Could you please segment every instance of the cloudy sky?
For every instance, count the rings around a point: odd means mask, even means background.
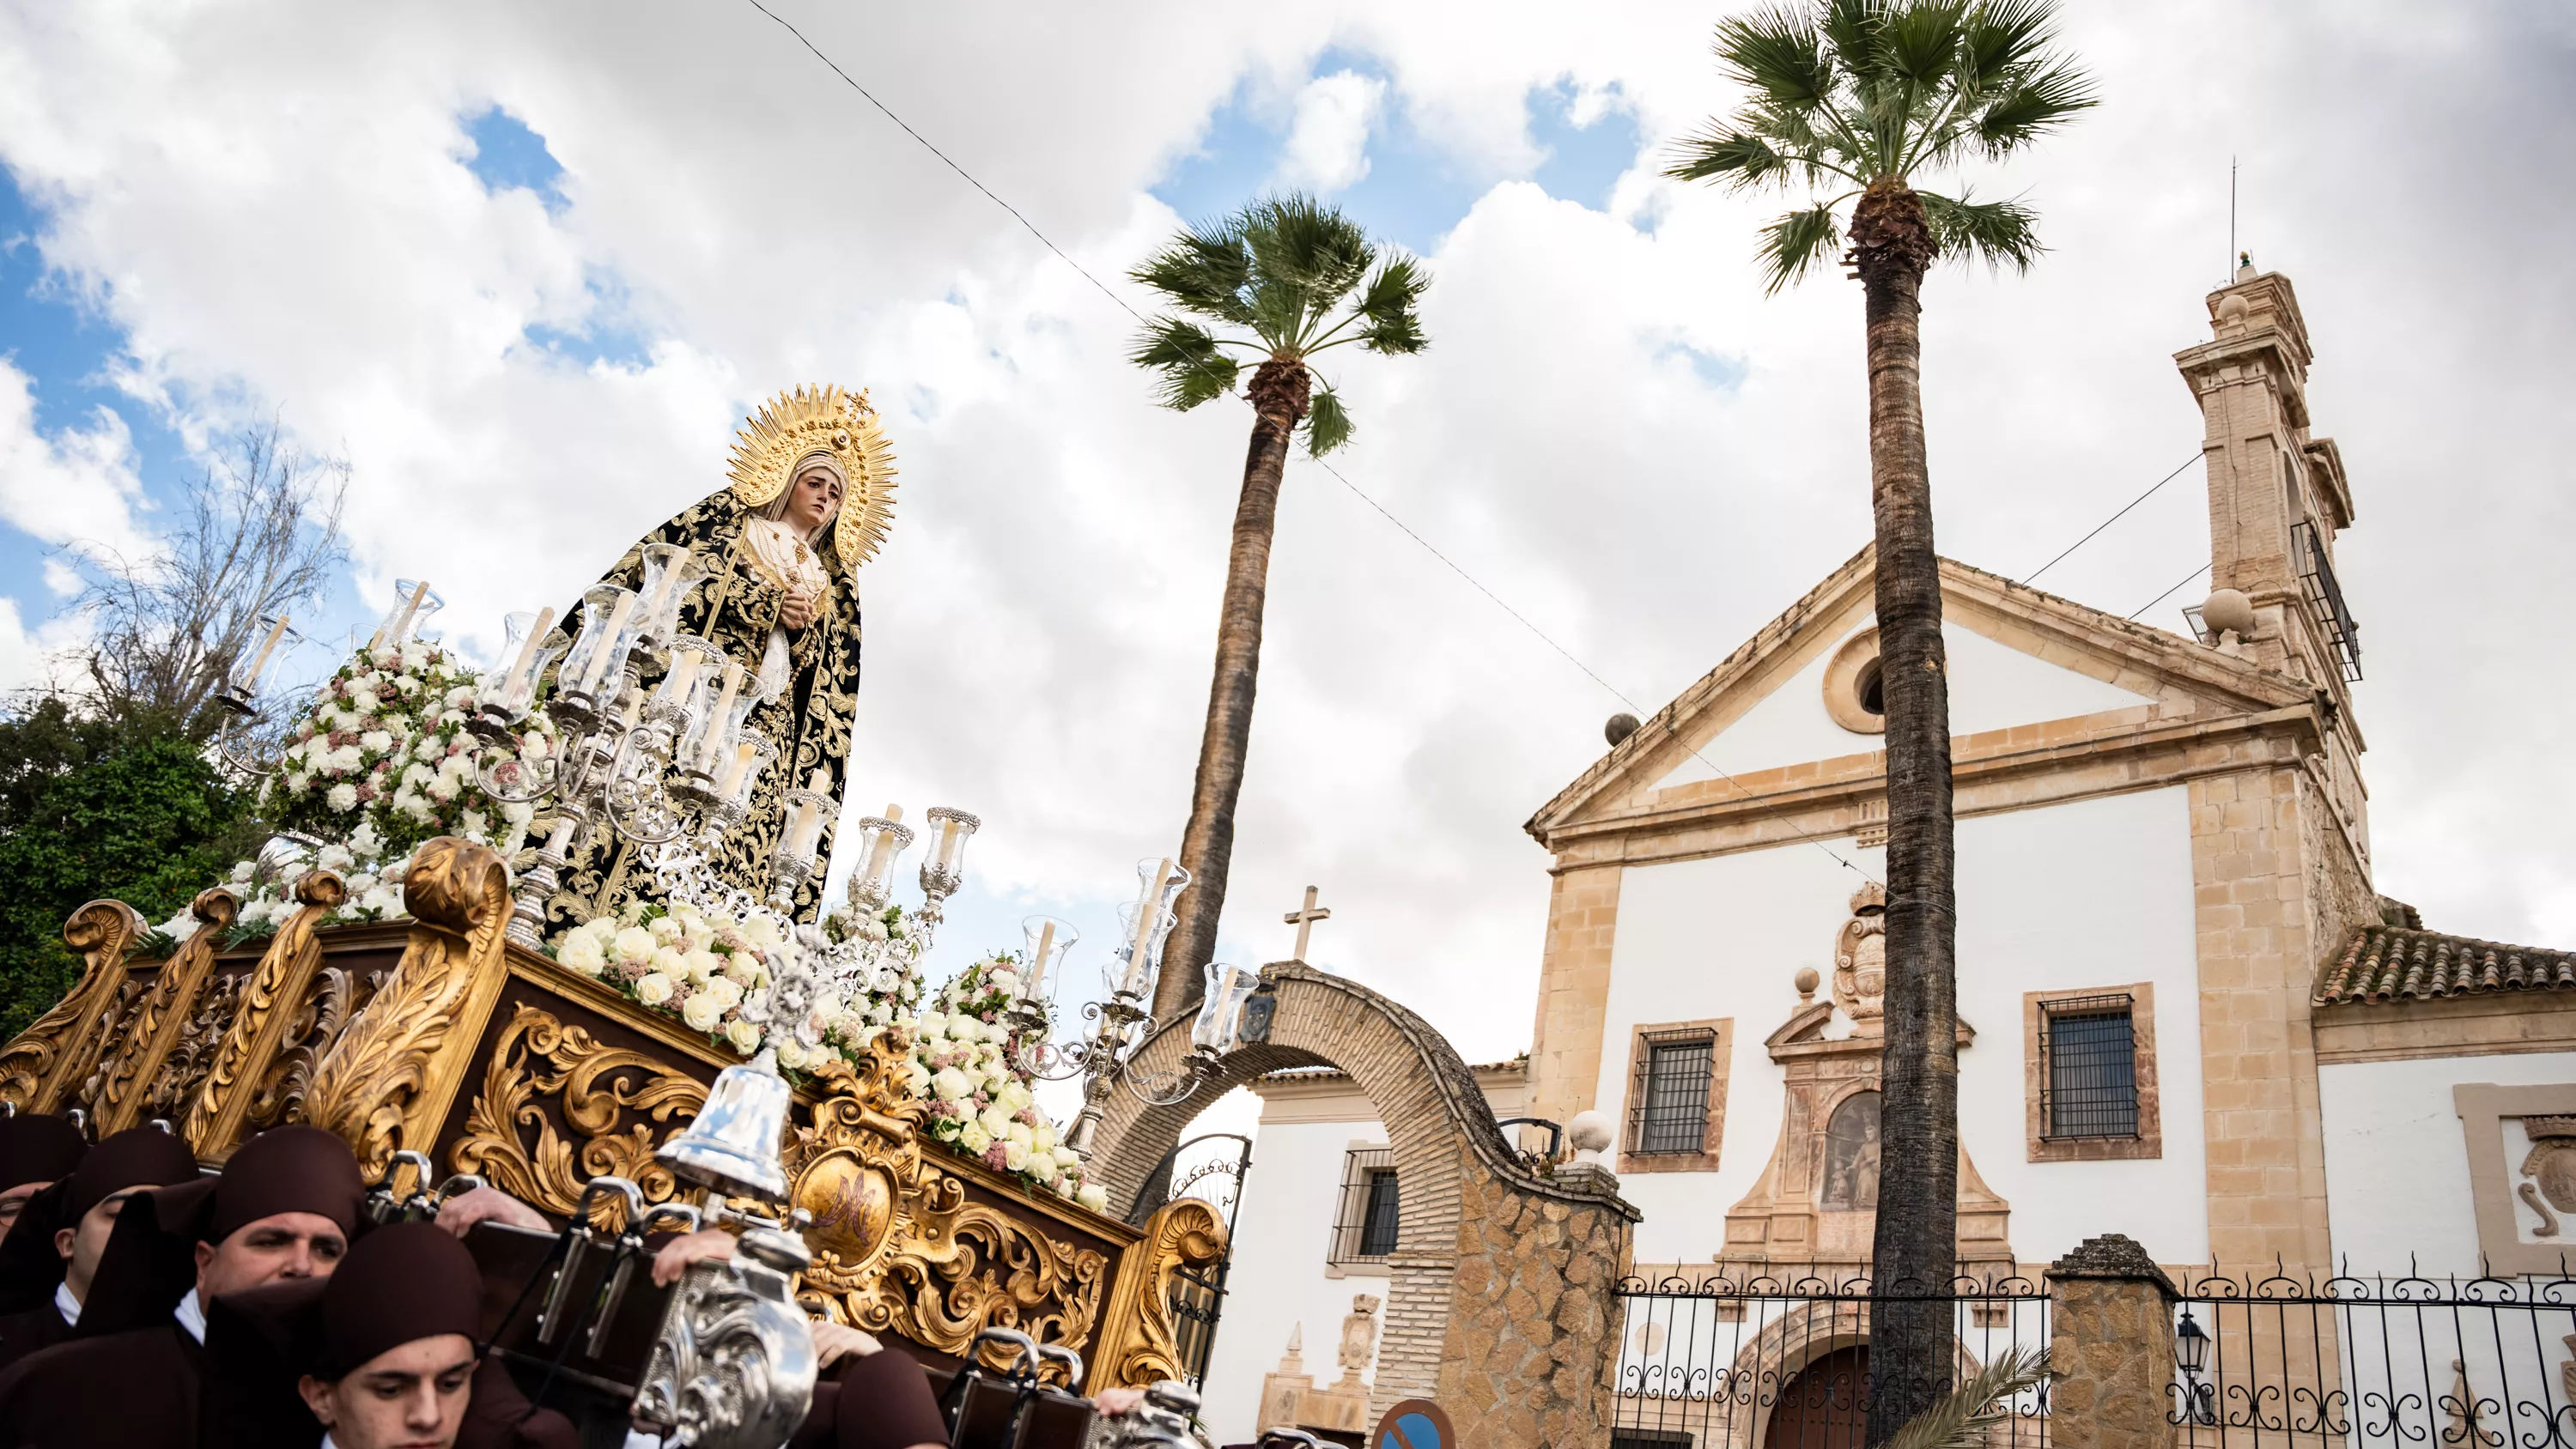
[[[1013,942],[1021,914],[1061,910],[1102,938],[1135,858],[1175,847],[1185,811],[1247,415],[1234,404],[1170,415],[1122,357],[1145,299],[1118,278],[1174,228],[1274,186],[1314,189],[1431,263],[1427,355],[1331,364],[1361,427],[1335,478],[1293,461],[1283,499],[1257,724],[1223,951],[1245,962],[1286,954],[1281,915],[1312,882],[1335,910],[1314,955],[1424,1007],[1474,1059],[1526,1045],[1548,879],[1519,822],[1595,757],[1616,699],[1374,508],[1372,498],[1638,705],[1657,707],[1868,538],[1859,289],[1837,277],[1766,299],[1750,259],[1755,227],[1780,207],[1657,180],[1672,137],[1732,100],[1705,48],[1719,5],[866,6],[775,0],[821,50],[1072,257],[1062,259],[747,2],[427,6],[0,0],[0,684],[27,681],[64,632],[65,544],[148,540],[207,441],[267,415],[353,465],[353,572],[320,634],[337,639],[384,607],[397,574],[436,582],[450,639],[484,652],[504,611],[567,598],[643,530],[715,486],[739,414],[783,386],[824,379],[874,389],[904,471],[893,541],[863,577],[869,635],[852,804],[962,805],[987,818],[942,955]],[[2229,161],[2241,165],[2239,243],[2295,281],[2317,345],[2313,410],[2348,460],[2360,516],[2340,552],[2362,639],[2378,884],[2444,928],[2521,942],[2576,945],[2566,620],[2576,612],[2568,451],[2576,13],[2554,4],[2234,3],[2078,7],[2067,38],[2099,75],[2104,107],[1981,190],[2026,194],[2054,250],[2026,279],[1944,271],[1927,288],[1925,381],[1942,550],[2020,578],[2197,451],[2201,420],[2169,357],[2207,334],[2201,297],[2226,274]],[[2044,587],[2126,614],[2206,562],[2206,515],[2196,467],[2046,576]],[[2187,588],[2145,617],[2174,628]]]

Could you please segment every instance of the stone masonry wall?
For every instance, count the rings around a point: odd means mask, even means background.
[[[1627,1221],[1611,1204],[1584,1205],[1531,1197],[1472,1163],[1462,1177],[1466,1212],[1459,1235],[1455,1304],[1446,1326],[1437,1399],[1447,1408],[1464,1444],[1505,1449],[1598,1449],[1609,1444],[1617,1327],[1613,1287],[1626,1265]]]

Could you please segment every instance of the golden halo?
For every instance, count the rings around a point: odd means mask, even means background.
[[[854,568],[868,560],[883,541],[890,524],[895,473],[891,451],[864,390],[849,394],[833,383],[781,393],[749,418],[737,435],[729,471],[733,492],[745,509],[756,510],[778,498],[792,482],[791,473],[802,460],[817,453],[829,456],[841,469],[847,486],[833,534],[834,551],[844,566]]]

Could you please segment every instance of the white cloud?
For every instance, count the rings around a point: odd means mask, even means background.
[[[26,629],[17,601],[0,595],[0,698],[46,683],[51,675],[65,667],[67,659],[89,638],[85,619],[58,615],[32,630]]]
[[[141,498],[130,434],[122,418],[110,408],[96,408],[84,426],[64,427],[49,437],[38,430],[32,380],[8,358],[0,356],[0,519],[48,544],[107,550],[135,558],[151,546],[132,515]],[[46,582],[57,584],[54,568],[47,569]]]
[[[397,573],[438,583],[450,632],[486,640],[503,610],[565,600],[640,531],[716,485],[739,411],[785,385],[828,378],[875,387],[904,468],[894,541],[871,569],[854,803],[961,803],[988,819],[940,955],[1004,944],[1032,901],[1103,910],[1135,858],[1176,844],[1186,805],[1246,422],[1237,404],[1170,416],[1122,358],[1135,323],[749,9],[671,5],[607,30],[576,9],[493,4],[361,11],[279,0],[195,9],[103,2],[0,14],[0,160],[51,215],[43,254],[131,338],[135,382],[196,428],[270,410],[357,465],[351,529],[374,604]],[[2455,220],[2513,193],[2543,236],[2571,202],[2505,169],[2529,136],[2571,129],[2541,15],[2465,7],[2428,47],[2400,7],[2204,5],[2073,17],[2110,104],[1984,190],[2030,195],[2054,250],[2025,280],[1944,271],[1926,288],[1926,395],[1944,551],[2007,572],[2027,571],[2198,448],[2201,423],[2169,355],[2206,334],[2199,299],[2221,269],[2227,155],[2246,157],[2245,241],[2296,279],[2320,356],[2310,400],[2350,463],[2362,518],[2340,548],[2373,675],[2360,693],[2382,886],[2451,928],[2562,945],[2576,846],[2549,827],[2576,798],[2576,769],[2535,745],[2576,707],[2576,681],[2544,667],[2576,590],[2556,556],[2576,502],[2547,432],[2494,421],[2556,415],[2576,297],[2546,250],[2489,248],[2464,261]],[[1340,469],[1643,705],[1660,705],[1868,537],[1859,292],[1835,277],[1766,299],[1751,263],[1756,228],[1781,207],[1655,180],[1651,150],[1606,217],[1516,183],[1492,188],[1433,256],[1429,354],[1332,360],[1362,430]],[[1594,757],[1613,700],[1303,458],[1283,492],[1260,699],[1224,942],[1239,961],[1285,951],[1280,915],[1314,882],[1335,909],[1317,955],[1426,1008],[1472,1058],[1523,1046],[1549,883],[1518,822]],[[1705,7],[1505,11],[1352,5],[1187,14],[1030,12],[1007,27],[940,6],[815,13],[807,34],[1110,284],[1180,222],[1144,191],[1249,77],[1298,102],[1296,165],[1358,176],[1368,108],[1395,105],[1467,175],[1526,171],[1530,88],[1562,82],[1633,105],[1650,148],[1732,101],[1707,58]],[[2049,576],[2048,588],[2125,612],[2206,556],[2205,509],[2188,475]],[[0,468],[13,508],[131,507],[122,435],[98,421],[48,442],[0,425],[6,457],[107,488],[24,490],[17,461]],[[561,212],[470,177],[458,118],[499,102],[543,136],[565,169]],[[579,366],[524,342],[526,328],[587,322],[601,283],[654,345],[639,366]],[[1306,79],[1327,42],[1383,63],[1385,92]],[[1676,345],[1745,362],[1741,384],[1718,390],[1676,360]]]
[[[1282,188],[1305,190],[1328,195],[1348,188],[1369,175],[1370,163],[1365,150],[1369,134],[1382,109],[1387,83],[1382,79],[1344,70],[1308,81],[1295,98],[1293,122],[1279,162],[1277,181]]]

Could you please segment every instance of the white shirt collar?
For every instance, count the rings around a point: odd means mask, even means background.
[[[58,1283],[52,1301],[59,1314],[68,1325],[77,1325],[82,1307],[81,1301],[70,1292],[67,1283]]]
[[[202,1346],[206,1335],[206,1319],[197,1290],[192,1287],[174,1310],[174,1317],[180,1326]]]
[[[327,1430],[317,1449],[338,1449],[336,1441]]]

